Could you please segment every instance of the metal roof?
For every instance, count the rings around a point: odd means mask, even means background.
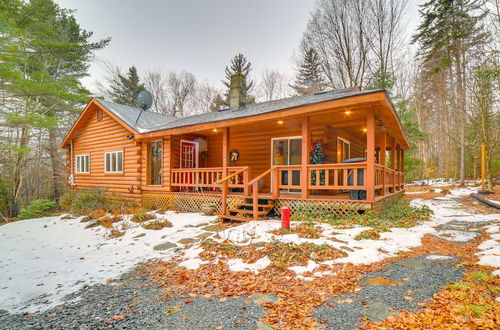
[[[332,100],[378,92],[383,90],[360,91],[356,88],[348,88],[346,89],[336,90],[307,95],[290,97],[283,99],[246,105],[245,107],[236,107],[209,112],[182,118],[178,118],[162,114],[149,111],[145,111],[142,115],[137,125],[135,125],[135,121],[141,109],[97,99],[97,101],[117,116],[133,129],[140,133],[146,133],[199,124],[253,116],[285,109],[328,101]]]
[[[150,111],[144,111],[137,107],[133,107],[126,105],[111,102],[100,99],[95,99],[96,101],[110,111],[115,115],[121,120],[133,129],[138,132],[143,132],[154,126],[161,125],[177,120],[178,118]],[[139,120],[136,125],[136,121],[141,111],[143,112]]]

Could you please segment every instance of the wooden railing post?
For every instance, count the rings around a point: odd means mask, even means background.
[[[382,166],[383,166],[382,173],[382,188],[380,193],[381,197],[385,195],[386,185],[386,159],[387,139],[387,133],[388,132],[384,131],[381,139],[380,146],[379,161]]]
[[[375,138],[375,110],[373,107],[367,110],[367,166],[366,173],[365,182],[364,182],[367,194],[367,202],[375,202]]]
[[[223,154],[222,165],[222,176],[225,177],[227,176],[227,161],[229,145],[229,128],[224,126],[223,131],[223,143],[222,150]],[[228,184],[227,180],[223,182],[222,187],[222,210],[221,208],[222,215],[227,215],[227,202],[228,188]]]
[[[307,199],[309,195],[308,182],[309,181],[307,168],[309,161],[310,132],[309,127],[309,117],[305,116],[302,119],[302,127],[301,164],[300,176],[301,196],[302,199]],[[293,177],[289,175],[289,181],[290,183]]]
[[[272,191],[272,197],[273,199],[277,199],[279,196],[279,191],[278,172],[279,174],[277,167],[276,169],[275,167],[271,173]]]
[[[245,196],[248,196],[249,194],[249,188],[248,184],[249,174],[249,169],[247,168],[248,169],[243,172],[243,186],[244,184],[243,192]]]
[[[404,151],[402,148],[401,153],[401,167],[402,177],[401,184],[401,188],[404,189],[404,176],[405,172],[404,167]]]
[[[252,186],[252,190],[253,212],[253,217],[255,220],[259,218],[258,209],[258,180],[254,182]]]

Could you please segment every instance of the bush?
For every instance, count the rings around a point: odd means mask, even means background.
[[[148,220],[156,219],[156,216],[152,214],[144,212],[142,212],[134,214],[130,220],[133,222],[137,223],[141,223]]]
[[[88,214],[93,212],[96,210],[102,210],[107,208],[109,202],[104,190],[102,189],[83,189],[79,190],[71,190],[64,194],[61,198],[60,203],[63,208],[72,212],[76,214]]]
[[[101,217],[107,212],[112,212],[114,216],[122,213],[131,208],[136,206],[134,202],[121,198],[117,193],[108,193],[103,189],[96,188],[92,189],[87,189],[71,190],[65,193],[61,198],[60,203],[63,208],[75,214],[89,214],[95,212],[99,212]],[[98,215],[94,215],[94,219],[100,216]]]
[[[33,201],[30,205],[26,207],[21,209],[18,215],[18,219],[24,219],[37,218],[47,216],[51,214],[57,207],[57,203],[46,199],[39,199]]]

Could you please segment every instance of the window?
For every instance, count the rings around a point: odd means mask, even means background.
[[[76,158],[76,173],[89,173],[90,167],[90,155],[86,154],[88,155],[77,155]]]
[[[116,151],[112,152],[106,152],[105,155],[105,172],[108,173],[119,173],[123,172],[123,151]]]
[[[162,185],[162,140],[156,141],[148,142],[149,164],[149,184],[154,185]]]

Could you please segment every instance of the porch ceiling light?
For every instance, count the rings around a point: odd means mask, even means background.
[[[351,114],[351,111],[350,110],[346,110],[345,113],[347,115]]]
[[[212,132],[217,133],[218,132],[217,128],[214,128],[213,127]]]
[[[279,120],[277,121],[278,125],[280,125],[284,124],[284,121],[283,120]]]
[[[362,131],[366,133],[367,132],[367,128],[363,128]]]

